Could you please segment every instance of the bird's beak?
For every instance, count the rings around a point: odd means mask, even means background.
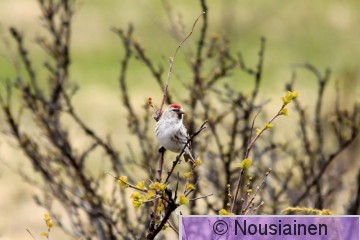
[[[185,113],[181,107],[178,112],[180,114],[185,114]]]

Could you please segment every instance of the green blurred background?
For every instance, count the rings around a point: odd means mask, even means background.
[[[256,63],[260,37],[265,36],[267,40],[264,75],[264,83],[261,88],[265,96],[282,96],[284,83],[291,78],[291,65],[309,62],[322,69],[329,66],[333,71],[332,80],[338,80],[345,90],[345,94],[352,99],[359,99],[360,65],[360,1],[354,0],[340,1],[336,0],[300,1],[290,0],[274,1],[228,0],[222,1],[208,0],[209,35],[219,36],[225,35],[231,40],[231,47],[235,52],[241,50],[248,65],[252,66]],[[194,20],[201,12],[198,1],[189,1],[173,0],[169,1],[129,0],[84,0],[78,2],[73,24],[71,54],[72,52],[71,79],[81,87],[75,98],[78,111],[89,124],[103,135],[114,133],[116,142],[121,146],[126,142],[120,133],[126,132],[125,113],[121,106],[118,78],[123,51],[120,40],[110,29],[116,27],[126,28],[130,22],[135,26],[135,37],[143,44],[148,54],[154,62],[167,66],[167,62],[182,37],[172,35],[172,25],[181,22],[184,27],[184,36],[190,29]],[[2,215],[0,219],[0,239],[30,239],[25,227],[37,234],[45,229],[42,219],[44,210],[36,206],[32,199],[32,195],[35,189],[26,184],[10,169],[2,165],[0,169],[0,210]],[[34,59],[35,69],[41,72],[42,64],[47,57],[35,43],[36,36],[44,34],[39,17],[39,10],[36,0],[0,0],[0,80],[15,78],[13,63],[17,61],[14,54],[16,49],[8,33],[9,26],[15,26],[25,35],[26,45],[30,50],[30,56]],[[161,96],[158,88],[145,68],[138,62],[132,61],[128,81],[132,98],[136,106],[140,107],[148,95]],[[190,77],[188,68],[180,52],[175,64],[172,91],[177,85],[177,78],[186,80]],[[0,139],[0,159],[15,167],[21,156]],[[316,87],[313,76],[304,72],[299,86],[302,97]],[[195,30],[194,34],[184,46],[184,51],[193,49],[199,32]],[[55,229],[55,236],[62,236]],[[0,115],[0,124],[4,123]],[[236,76],[231,81],[237,82]]]

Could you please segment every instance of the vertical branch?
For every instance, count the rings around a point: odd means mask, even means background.
[[[112,28],[112,31],[118,35],[121,39],[125,50],[125,55],[121,63],[120,75],[119,80],[123,103],[129,115],[128,117],[129,127],[136,135],[140,145],[144,147],[141,148],[142,154],[144,159],[150,159],[150,152],[147,151],[145,146],[149,146],[149,142],[140,127],[140,120],[134,109],[129,96],[129,92],[127,88],[126,79],[126,75],[129,67],[129,63],[132,56],[132,36],[134,29],[132,25],[130,24],[126,33],[120,29]]]
[[[208,26],[208,16],[209,15],[205,14],[203,16],[203,23],[200,34],[200,37],[198,41],[196,57],[194,68],[195,79],[194,80],[196,84],[200,84],[200,74],[203,58],[202,60],[203,50],[205,46],[205,42]],[[205,0],[200,0],[201,8],[204,13],[209,11]]]
[[[38,98],[43,100],[43,95],[39,88],[35,70],[33,69],[32,64],[30,60],[28,55],[28,51],[25,48],[23,42],[23,38],[22,34],[17,31],[14,27],[9,28],[11,34],[15,40],[17,44],[18,50],[18,52],[25,67],[25,68],[30,80],[31,86],[35,92],[35,93]]]
[[[261,37],[260,48],[259,52],[258,54],[259,58],[255,73],[255,85],[253,90],[252,95],[250,102],[254,104],[255,102],[255,100],[259,91],[260,84],[262,76],[263,67],[264,61],[264,57],[266,41],[264,37]]]
[[[241,133],[242,137],[243,137],[242,148],[246,150],[249,145],[249,142],[251,138],[248,133],[251,119],[251,115],[256,107],[255,102],[256,102],[256,98],[258,94],[260,85],[262,79],[262,75],[265,53],[266,40],[262,36],[260,43],[260,47],[258,55],[258,62],[255,70],[254,69],[247,67],[241,54],[238,54],[238,59],[241,70],[250,75],[254,77],[254,86],[250,100],[246,100],[247,106],[244,110],[244,126]]]
[[[321,118],[323,102],[324,91],[327,83],[328,83],[330,76],[330,70],[326,69],[324,76],[321,75],[320,71],[310,64],[305,64],[304,67],[312,72],[316,76],[318,83],[318,91],[316,104],[315,109],[315,129],[318,145],[317,150],[318,148],[318,157],[323,158],[324,154],[323,150],[324,146],[324,139],[322,127],[322,116]],[[323,160],[323,159],[320,159],[320,165]]]
[[[360,214],[360,170],[359,168],[357,175],[356,185],[357,187],[354,194],[351,194],[355,197],[353,197],[353,201],[350,204],[350,205],[347,210],[347,214],[353,215],[357,215]]]
[[[200,0],[201,8],[203,12],[202,17],[203,15],[203,21],[197,46],[197,50],[196,54],[195,61],[192,66],[194,77],[194,86],[198,88],[197,91],[200,91],[202,85],[201,78],[201,71],[203,63],[203,50],[205,46],[205,42],[208,26],[208,19],[207,14],[203,14],[208,11],[206,0]],[[190,91],[191,100],[190,101],[191,110],[194,111],[196,104],[198,100],[197,94],[193,94],[193,93],[194,92]],[[189,130],[191,133],[194,129],[195,125],[194,121],[192,121],[189,126]]]
[[[156,225],[158,217],[157,215],[157,211],[159,202],[159,199],[157,198],[154,199],[154,204],[153,211],[151,214],[151,221],[149,227],[148,232],[154,232],[155,230]],[[166,150],[165,148],[161,147],[159,150],[160,156],[158,174],[158,176],[156,180],[160,183],[162,179],[162,175],[164,159],[164,154]]]
[[[242,180],[245,172],[244,168],[242,168],[239,173],[239,175],[237,183],[236,191],[233,199],[231,205],[230,212],[232,213],[234,211],[235,203],[239,195],[242,184]]]

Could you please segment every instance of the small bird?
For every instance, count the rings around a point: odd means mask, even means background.
[[[184,112],[180,104],[170,104],[165,110],[156,125],[155,130],[155,134],[157,139],[161,146],[168,150],[176,153],[180,153],[184,146],[187,142],[189,138],[187,131],[183,123],[183,116]],[[193,162],[195,161],[190,151],[189,145],[185,149],[184,153],[184,157],[186,162],[190,161]]]

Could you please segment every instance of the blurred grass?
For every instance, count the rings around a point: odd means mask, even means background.
[[[255,66],[261,35],[268,39],[265,60],[263,95],[278,96],[282,94],[284,83],[290,78],[292,65],[308,61],[321,68],[330,67],[333,71],[333,79],[338,79],[347,89],[347,96],[359,97],[360,77],[360,32],[358,26],[360,19],[360,0],[338,1],[334,0],[304,1],[287,0],[273,1],[230,0],[224,1],[208,0],[210,28],[208,32],[209,36],[225,34],[231,41],[231,46],[234,52],[241,50],[248,66]],[[163,1],[154,1],[84,0],[79,2],[73,25],[71,79],[80,86],[80,90],[74,101],[81,116],[104,137],[108,133],[114,133],[114,142],[123,147],[126,141],[123,135],[126,131],[125,114],[121,106],[118,79],[123,51],[120,39],[110,31],[111,27],[126,27],[131,21],[135,27],[135,37],[139,39],[155,64],[162,63],[167,71],[167,62],[179,42],[168,33],[171,25],[168,15],[174,16],[175,22],[182,20],[186,34],[201,11],[197,1],[185,1],[175,0],[169,1],[172,8],[165,11],[162,5]],[[3,38],[0,42],[0,81],[14,78],[15,72],[11,60],[16,49],[7,31],[10,26],[18,27],[25,35],[27,47],[31,50],[30,55],[34,60],[34,68],[40,72],[46,56],[35,43],[35,37],[43,32],[39,25],[39,12],[36,0],[0,0],[0,34]],[[1,168],[0,175],[0,194],[8,193],[8,198],[17,201],[0,201],[1,209],[8,209],[2,219],[15,219],[11,221],[0,221],[0,239],[23,239],[28,237],[25,227],[39,231],[43,230],[42,211],[31,200],[32,189],[12,173]],[[160,98],[161,92],[141,63],[132,60],[128,80],[130,92],[136,106],[140,107],[149,94],[155,99]],[[176,60],[170,90],[174,91],[180,81],[190,81],[190,71],[183,59],[183,51],[191,51],[195,46],[199,32],[199,24],[193,35],[187,42]],[[309,89],[314,88],[313,77],[307,73],[300,73],[298,85],[304,101],[311,98]],[[229,79],[234,86],[244,89],[250,86],[251,80],[238,73]],[[0,144],[3,159],[15,162],[21,157]],[[32,218],[26,219],[29,211],[34,213]],[[80,148],[83,144],[82,139],[77,139]],[[23,231],[12,231],[19,228]],[[17,219],[24,219],[20,223]],[[179,91],[174,92],[179,95]]]
[[[289,65],[296,63],[301,63],[308,61],[319,67],[331,67],[336,75],[341,75],[345,71],[358,71],[358,63],[360,59],[360,32],[355,30],[360,21],[359,8],[359,2],[354,0],[344,2],[332,1],[279,1],[275,4],[271,2],[236,1],[232,0],[223,3],[214,0],[208,1],[209,9],[208,15],[210,22],[209,35],[217,35],[226,34],[232,41],[232,47],[234,51],[241,50],[250,65],[255,65],[260,36],[265,36],[267,40],[266,63],[265,73],[266,86],[272,90],[282,86],[282,82],[289,76]],[[111,27],[126,27],[129,22],[133,22],[135,26],[135,37],[141,40],[150,57],[156,62],[162,62],[167,66],[166,60],[172,53],[178,42],[166,32],[170,25],[165,11],[161,6],[161,2],[135,1],[121,1],[109,0],[105,3],[100,1],[84,1],[80,2],[75,18],[73,29],[72,58],[72,79],[83,86],[90,84],[98,84],[108,86],[112,90],[117,84],[117,79],[119,71],[119,61],[122,55],[121,41],[110,31]],[[37,17],[36,1],[22,0],[11,2],[0,0],[3,11],[0,20],[4,32],[10,25],[19,26],[29,41],[28,45],[34,45],[34,37],[41,32],[38,25],[39,21]],[[173,10],[167,13],[174,16],[177,20],[179,13],[187,32],[190,28],[193,21],[200,11],[197,1],[186,2],[178,1],[172,1]],[[146,71],[134,63],[133,71],[134,77],[128,84],[138,85],[145,82]],[[13,72],[9,70],[9,65],[2,59],[0,63],[0,67],[5,76],[11,76]],[[39,69],[43,60],[40,49],[35,47],[33,55],[39,64]],[[195,31],[194,35],[185,46],[193,49],[199,31]],[[181,64],[177,62],[174,73],[187,76]],[[17,17],[16,12],[28,12],[21,17]],[[1,53],[6,52],[2,43]]]

